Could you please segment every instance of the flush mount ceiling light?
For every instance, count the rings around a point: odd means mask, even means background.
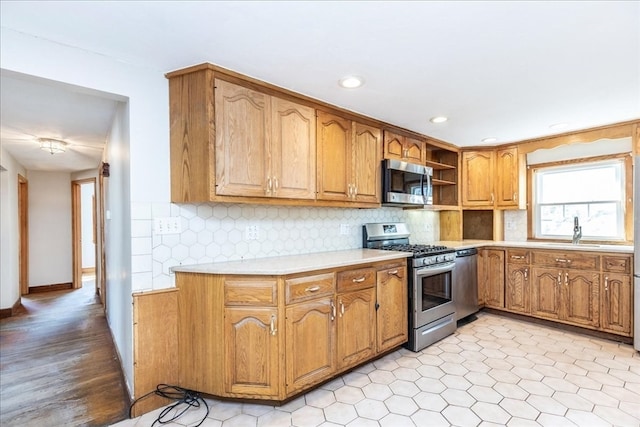
[[[485,143],[489,143],[496,142],[497,140],[497,138],[495,137],[489,137],[481,140],[481,142]]]
[[[364,79],[358,76],[347,76],[339,80],[339,85],[344,88],[352,89],[357,88],[363,85],[364,83]]]
[[[443,123],[449,120],[448,119],[448,118],[444,116],[435,116],[437,117],[432,117],[430,120],[430,122],[435,123]]]
[[[67,143],[63,141],[55,139],[47,138],[39,138],[38,140],[41,149],[50,153],[51,155],[65,152]]]

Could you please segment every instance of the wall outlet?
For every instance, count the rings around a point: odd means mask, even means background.
[[[259,229],[258,225],[251,225],[246,227],[245,233],[246,237],[246,240],[258,240],[259,238]]]
[[[348,224],[341,224],[340,227],[340,235],[349,235],[350,233],[350,225]]]
[[[174,234],[180,234],[182,230],[181,231],[181,226],[180,217],[161,217],[154,219],[154,233],[159,235]]]

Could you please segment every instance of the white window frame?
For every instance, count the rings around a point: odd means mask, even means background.
[[[584,159],[568,162],[563,162],[548,164],[543,164],[532,166],[531,183],[532,187],[531,208],[533,226],[531,230],[533,239],[542,240],[563,240],[572,238],[572,234],[552,235],[541,233],[541,210],[543,206],[555,206],[560,205],[564,206],[577,205],[591,205],[603,203],[616,203],[617,229],[616,236],[591,236],[584,234],[582,238],[584,240],[609,242],[624,241],[626,234],[626,216],[625,212],[627,195],[626,194],[627,165],[623,156],[616,156],[615,158],[601,159]],[[538,187],[540,172],[576,171],[595,168],[615,164],[619,165],[618,174],[620,189],[620,199],[593,201],[586,200],[577,202],[555,203],[542,204],[538,203],[540,189]]]

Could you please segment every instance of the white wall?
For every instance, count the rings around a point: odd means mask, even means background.
[[[19,272],[19,228],[18,205],[18,173],[26,178],[26,171],[4,148],[0,147],[0,164],[5,170],[0,172],[0,309],[10,308],[20,299]]]
[[[27,177],[29,182],[29,287],[72,282],[72,263],[71,200],[71,183],[70,172],[43,172],[30,170]]]

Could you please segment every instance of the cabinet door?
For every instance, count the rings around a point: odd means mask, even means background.
[[[216,191],[217,195],[245,196],[250,197],[266,197],[270,196],[267,186],[267,181],[270,174],[267,148],[270,144],[270,131],[271,127],[270,102],[267,95],[236,85],[220,80],[215,80],[215,97]]]
[[[275,97],[271,97],[272,109],[272,137],[270,154],[271,160],[271,174],[267,186],[271,185],[272,196],[283,198],[308,199],[315,199],[316,181],[316,128],[315,109]]]
[[[322,200],[330,200],[347,201],[352,193],[352,155],[351,151],[352,145],[351,122],[343,118],[319,111],[317,115],[317,155],[318,177],[317,184],[318,192],[317,199]]]
[[[481,151],[477,152],[462,152],[462,202],[463,206],[494,206],[494,187],[493,183],[494,175],[494,157],[493,152],[487,151]]]
[[[601,328],[606,331],[624,335],[631,336],[632,320],[632,283],[631,276],[623,274],[611,273],[605,273],[603,276],[603,283],[601,297]],[[640,334],[640,331],[635,332]]]
[[[280,334],[278,324],[276,308],[256,308],[233,307],[225,309],[225,392],[240,396],[245,395],[260,396],[277,398],[279,393],[279,338]]]
[[[486,262],[487,250],[483,249],[478,250],[477,266],[478,288],[478,301],[479,307],[484,307],[486,303],[487,285],[486,287],[487,279]]]
[[[505,275],[504,250],[497,250],[491,249],[486,251],[486,287],[486,298],[485,302],[486,306],[497,308],[505,308],[505,300],[504,296],[505,292]]]
[[[353,175],[354,195],[356,200],[363,202],[380,203],[381,183],[381,171],[380,146],[381,142],[380,129],[358,123],[355,123],[354,127],[353,144]]]
[[[520,175],[518,157],[518,152],[517,148],[506,149],[498,150],[496,154],[495,183],[496,181],[496,199],[498,207],[519,207],[519,183]]]
[[[375,339],[375,312],[376,294],[375,287],[358,291],[344,293],[337,296],[337,367],[341,369],[355,365],[373,356],[376,350]]]
[[[505,303],[508,310],[519,312],[527,315],[530,311],[529,267],[515,264],[507,264],[507,270],[505,296]]]
[[[534,267],[531,272],[531,313],[535,316],[551,319],[559,320],[561,316],[561,300],[560,289],[562,278],[562,273],[559,269],[554,269]]]
[[[334,374],[336,369],[335,336],[335,321],[336,309],[333,299],[318,299],[286,307],[286,351],[285,355],[286,367],[286,394],[289,395],[306,387],[319,382]]]
[[[567,270],[562,273],[564,277],[562,296],[563,306],[563,317],[566,321],[583,326],[590,326],[595,327],[599,326],[599,300],[600,274],[596,272],[586,272]]]
[[[406,274],[406,265],[402,265],[377,272],[377,293],[376,297],[378,306],[377,313],[377,349],[378,353],[388,350],[402,344],[408,340],[408,288]]]
[[[419,140],[407,137],[404,145],[405,151],[404,160],[411,163],[424,164],[425,160],[425,153],[426,151],[424,142]]]

